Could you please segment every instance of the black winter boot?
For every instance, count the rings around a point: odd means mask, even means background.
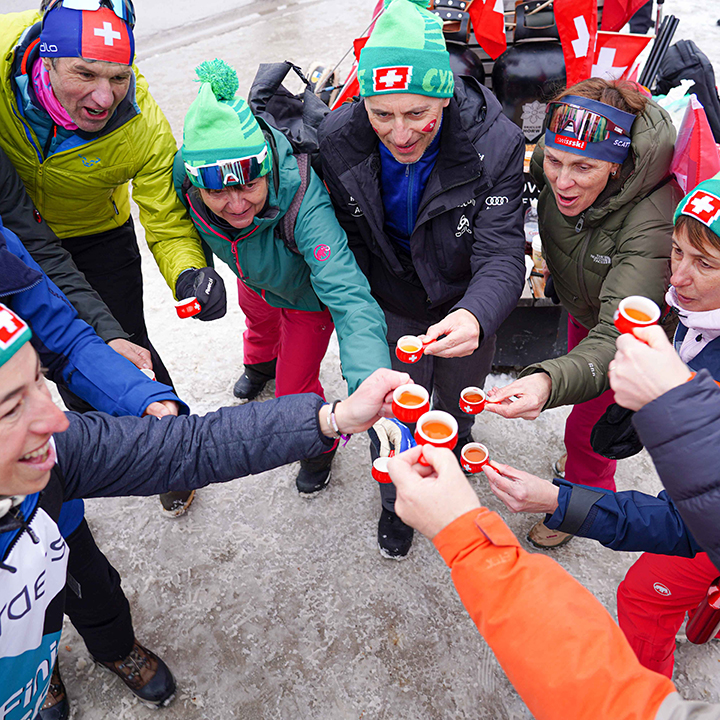
[[[269,381],[275,378],[277,358],[273,360],[261,363],[249,364],[244,365],[244,371],[234,386],[233,393],[236,398],[251,401],[261,392]]]
[[[70,713],[70,708],[64,684],[59,672],[58,660],[56,660],[52,673],[50,685],[43,705],[37,716],[37,720],[67,720]]]
[[[378,525],[378,546],[381,555],[387,559],[402,560],[408,553],[411,547],[414,533],[413,528],[403,523],[397,514],[389,511],[383,507],[381,513]]]
[[[316,457],[312,458],[304,459],[300,461],[300,470],[296,478],[296,486],[300,495],[305,496],[310,496],[314,495],[327,486],[329,482],[331,474],[331,464],[337,450],[337,445],[333,449]]]

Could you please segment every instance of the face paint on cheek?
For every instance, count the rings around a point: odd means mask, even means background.
[[[422,132],[428,133],[433,131],[436,125],[437,121],[438,120],[431,120],[423,129],[422,127]]]

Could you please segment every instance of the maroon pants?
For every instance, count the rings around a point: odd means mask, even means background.
[[[318,312],[274,308],[247,286],[238,279],[238,294],[239,304],[246,318],[247,328],[243,334],[245,364],[267,362],[277,358],[276,377],[276,397],[287,395],[312,392],[324,397],[324,391],[319,379],[320,364],[326,352],[334,327],[332,317],[328,309]]]
[[[608,406],[614,402],[614,393],[610,389],[597,398],[574,406],[566,421],[564,442],[568,454],[565,470],[565,479],[570,482],[615,491],[614,475],[617,461],[607,459],[593,451],[590,442],[590,437],[593,427],[604,413]],[[568,322],[568,351],[573,350],[588,334],[588,330],[569,315]]]
[[[711,583],[720,573],[704,552],[692,558],[676,557],[644,553],[629,569],[617,592],[618,622],[642,665],[657,672],[672,678],[676,634],[688,613],[692,616],[699,603],[703,600]]]

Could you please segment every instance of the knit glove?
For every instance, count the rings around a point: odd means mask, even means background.
[[[226,314],[227,308],[226,293],[223,279],[212,267],[207,267],[200,269],[191,268],[182,272],[176,283],[176,296],[180,300],[195,296],[202,309],[195,317],[204,321],[209,321],[221,318]]]
[[[373,447],[373,460],[380,456],[388,456],[392,448],[397,454],[417,445],[409,429],[404,424],[394,419],[382,418],[376,422],[368,432],[370,436]]]
[[[632,423],[634,412],[613,402],[608,408],[592,429],[591,436],[591,445],[593,450],[600,455],[609,459],[623,459],[636,454],[642,450],[643,446]]]

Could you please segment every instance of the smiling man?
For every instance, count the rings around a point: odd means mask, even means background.
[[[184,296],[196,295],[203,309],[197,317],[209,321],[225,314],[225,292],[222,280],[206,262],[198,235],[172,187],[172,163],[176,148],[169,124],[149,93],[146,81],[134,66],[134,11],[131,0],[44,0],[44,16],[29,12],[0,15],[0,144],[19,173],[40,217],[44,218],[130,339],[150,351],[153,369],[158,380],[171,386],[171,378],[149,339],[144,317],[140,256],[130,211],[129,186],[131,179],[147,241],[170,287],[177,293],[177,280],[182,273]],[[162,497],[164,509],[173,516],[185,511],[191,497]],[[67,405],[75,410],[89,409],[69,393],[62,394]]]
[[[434,396],[434,407],[454,414],[460,427],[457,454],[470,439],[473,418],[460,412],[458,401],[461,389],[469,384],[482,387],[493,362],[496,330],[518,302],[525,272],[522,206],[524,141],[520,130],[502,114],[500,105],[488,90],[469,77],[454,79],[439,18],[428,12],[426,0],[390,0],[361,53],[357,72],[363,101],[342,107],[325,117],[319,135],[324,178],[350,246],[386,318],[390,347],[404,334],[420,335],[426,341],[435,340],[418,363],[403,367]],[[378,541],[382,555],[399,559],[408,553],[414,532],[394,515],[394,487],[384,483],[381,487],[383,508],[378,528]]]

